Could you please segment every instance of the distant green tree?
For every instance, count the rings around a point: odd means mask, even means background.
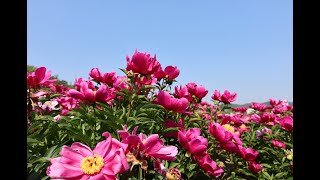
[[[33,72],[38,68],[36,67],[31,65],[27,65],[27,72]]]

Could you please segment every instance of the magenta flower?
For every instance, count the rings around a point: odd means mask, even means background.
[[[115,95],[112,89],[111,89],[104,84],[101,84],[101,85],[98,90],[89,88],[89,84],[84,81],[85,82],[81,82],[80,86],[80,92],[74,89],[70,89],[68,92],[69,96],[71,97],[85,101],[92,102],[106,102],[114,98],[115,96]]]
[[[196,91],[196,92],[195,96],[200,99],[204,98],[207,94],[208,93],[208,89],[207,91],[204,86],[197,86]]]
[[[183,87],[180,85],[179,89],[178,86],[175,86],[175,90],[174,95],[179,98],[185,97],[184,98],[188,99],[188,100],[190,103],[193,99],[191,95],[188,91],[188,88],[185,86]]]
[[[156,55],[153,56],[155,57],[151,57],[151,55],[146,53],[147,52],[142,53],[137,50],[136,50],[131,60],[129,56],[126,57],[127,62],[127,66],[126,70],[128,71],[132,70],[133,73],[138,73],[146,75],[151,75],[157,71],[161,66],[159,62],[156,59]]]
[[[129,89],[130,91],[130,88],[127,82],[127,77],[125,76],[117,76],[115,82],[114,80],[113,86],[116,90],[120,91],[122,89]]]
[[[57,79],[51,80],[50,81],[51,74],[51,70],[48,70],[46,73],[46,68],[44,67],[40,67],[35,70],[36,71],[29,73],[28,71],[27,76],[27,84],[29,87],[33,87],[33,88],[37,86],[48,86],[57,81],[55,80]]]
[[[199,128],[191,128],[186,131],[183,130],[178,132],[178,142],[189,152],[193,155],[197,156],[201,156],[205,155],[207,151],[208,141],[207,139],[200,135],[200,133],[201,133]]]
[[[287,116],[279,120],[279,123],[281,127],[287,131],[293,131],[293,118],[289,116]]]
[[[242,144],[242,142],[240,138],[234,132],[234,128],[226,124],[224,127],[217,123],[210,122],[208,126],[209,132],[220,144],[222,148],[228,151],[236,153],[239,151],[239,146],[243,145]]]
[[[172,66],[167,66],[164,70],[164,72],[161,67],[154,73],[154,78],[160,79],[167,78],[169,80],[173,80],[180,74],[180,70],[175,66],[176,67]]]
[[[246,107],[235,107],[237,108],[233,108],[231,109],[237,112],[244,113],[246,112],[248,108]]]
[[[257,157],[259,153],[253,149],[251,148],[245,148],[241,146],[239,146],[239,155],[243,158],[248,161],[254,161]]]
[[[92,68],[90,72],[89,71],[89,76],[93,78],[95,80],[99,82],[103,81],[102,80],[102,74],[99,70],[98,68]]]
[[[169,80],[173,80],[179,76],[180,72],[180,71],[176,66],[172,67],[174,66],[167,66],[164,70],[164,72]]]
[[[81,83],[84,82],[88,84],[88,88],[94,90],[95,90],[95,86],[94,84],[90,79],[89,77],[88,80],[85,80],[81,78],[76,78],[74,84],[76,90],[79,91],[80,91],[81,87]]]
[[[261,171],[262,171],[263,167],[262,164],[258,164],[258,163],[254,161],[250,161],[248,167],[249,170],[253,173],[257,173]]]
[[[88,146],[78,142],[73,143],[71,147],[63,146],[60,153],[61,157],[52,158],[50,159],[51,165],[48,167],[46,172],[49,177],[55,179],[64,179],[68,180],[83,179],[90,179],[94,180],[98,179],[105,180],[115,180],[117,179],[116,175],[124,172],[129,168],[124,152],[127,146],[121,143],[117,140],[111,137],[109,133],[105,132],[102,136],[106,137],[106,140],[99,142],[92,151]]]
[[[237,94],[235,93],[231,94],[228,90],[225,90],[223,94],[221,96],[221,101],[224,103],[230,103],[236,100]]]
[[[116,72],[102,73],[100,72],[98,68],[92,68],[89,74],[92,78],[98,82],[105,83],[109,85],[112,85],[116,79]]]
[[[268,106],[267,105],[256,102],[252,102],[249,107],[256,110],[260,111],[264,111],[268,109]]]
[[[252,114],[250,117],[250,119],[251,121],[257,123],[255,124],[259,124],[261,121],[261,117],[257,114]]]
[[[285,149],[286,148],[286,144],[279,140],[272,140],[272,145],[277,148],[284,148]]]
[[[128,149],[126,153],[130,153],[129,152],[133,154],[133,156],[138,157],[145,160],[149,160],[151,158],[165,160],[175,160],[177,155],[178,151],[177,147],[173,146],[164,146],[164,142],[160,139],[158,134],[152,134],[148,136],[145,135],[141,133],[137,136],[136,131],[138,127],[135,127],[133,132],[131,135],[128,131],[127,133],[126,125],[125,125],[123,130],[118,130],[117,132],[119,133],[122,140],[121,142],[128,145]]]
[[[164,121],[164,125],[166,128],[179,127],[179,130],[183,130],[184,129],[184,125],[182,119],[180,119],[177,124],[175,121],[171,120],[166,120]],[[164,136],[169,137],[179,138],[178,137],[178,129],[177,131],[173,131],[165,133]]]
[[[183,113],[188,108],[189,102],[186,98],[175,98],[171,96],[168,92],[160,90],[158,94],[156,100],[155,98],[154,103],[161,105],[165,108],[165,109],[175,111],[173,112],[178,112]]]
[[[213,95],[210,97],[214,100],[216,100],[221,102],[221,96],[220,92],[221,91],[215,90]]]
[[[198,159],[197,158],[197,162],[202,169],[207,173],[210,175],[211,175],[216,178],[222,175],[223,171],[224,172],[222,168],[216,165],[216,162],[212,160],[209,154],[206,155]]]

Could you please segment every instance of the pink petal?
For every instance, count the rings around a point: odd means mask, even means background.
[[[88,146],[78,142],[76,142],[72,144],[71,147],[74,150],[80,153],[81,155],[85,157],[89,156],[93,156],[93,151]]]

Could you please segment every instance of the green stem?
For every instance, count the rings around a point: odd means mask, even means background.
[[[143,168],[139,167],[139,180],[143,180],[142,169]]]

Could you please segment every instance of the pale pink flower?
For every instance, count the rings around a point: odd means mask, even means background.
[[[67,146],[63,146],[60,153],[60,157],[52,158],[50,159],[51,165],[47,169],[46,173],[50,178],[57,179],[73,180],[76,179],[82,180],[86,179],[90,180],[90,179],[94,180],[98,179],[105,180],[116,180],[117,176],[115,175],[125,172],[129,167],[124,152],[127,147],[126,145],[121,143],[117,140],[111,137],[109,133],[105,132],[102,136],[106,137],[106,140],[99,142],[92,151],[88,146],[78,142],[73,143],[71,147]]]

